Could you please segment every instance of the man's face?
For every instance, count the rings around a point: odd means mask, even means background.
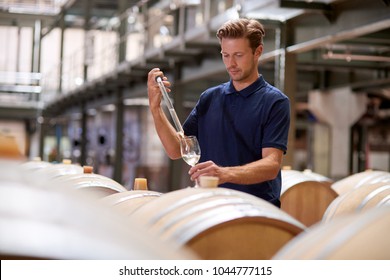
[[[242,38],[233,39],[229,38],[223,38],[221,42],[221,52],[223,61],[231,79],[236,82],[243,82],[254,77],[258,75],[257,66],[258,60],[262,50],[262,45],[253,54],[253,50],[250,47],[248,39]]]

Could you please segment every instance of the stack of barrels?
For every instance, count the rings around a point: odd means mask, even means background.
[[[363,172],[357,173],[335,182],[329,184],[330,189],[336,193],[337,197],[332,200],[326,208],[321,219],[287,244],[272,258],[275,259],[372,259],[390,259],[390,242],[388,238],[388,232],[390,228],[390,172],[368,170]],[[300,200],[296,200],[297,205]]]
[[[390,172],[368,170],[363,172],[352,175],[333,184],[332,187],[339,195],[337,199],[331,203],[324,214],[323,221],[328,222],[336,217],[368,210],[372,208],[384,206],[390,204]]]
[[[147,228],[165,241],[174,242],[177,246],[188,248],[202,259],[269,259],[288,242],[305,230],[305,226],[278,208],[267,202],[251,195],[245,193],[223,188],[186,188],[164,194],[134,211],[132,216],[141,221]]]
[[[265,201],[245,193],[223,188],[186,188],[166,193],[161,193],[143,187],[129,191],[121,192],[104,197],[99,201],[115,210],[118,214],[125,215],[141,222],[145,228],[164,242],[168,242],[175,245],[177,249],[188,249],[200,259],[269,259],[287,243],[306,229],[304,225],[280,209]],[[135,179],[135,186],[139,185]]]
[[[24,162],[5,160],[0,160],[0,253],[1,259],[130,259],[197,259],[195,255],[189,251],[182,248],[177,248],[167,242],[163,242],[134,219],[120,215],[103,206],[98,201],[104,197],[127,191],[124,187],[112,180],[92,173],[90,169],[66,162],[55,164],[39,161]]]
[[[245,193],[229,189],[212,187],[184,188],[166,193],[149,190],[146,178],[137,178],[131,191],[112,179],[94,173],[91,167],[72,164],[68,161],[54,164],[37,160],[12,164],[1,162],[0,187],[0,254],[2,258],[73,259],[203,259],[207,260],[240,259],[390,259],[390,242],[387,237],[387,232],[390,228],[390,174],[382,171],[368,171],[352,175],[342,180],[334,182],[328,178],[307,170],[302,172],[289,169],[282,170],[282,207],[278,208],[264,200]]]
[[[148,190],[146,179],[137,179],[133,189],[129,190],[111,179],[94,173],[90,167],[76,165],[66,161],[56,164],[36,160],[12,166],[17,174],[25,174],[20,177],[4,178],[0,181],[2,193],[0,199],[9,202],[2,204],[0,211],[9,213],[9,217],[2,219],[0,253],[3,258],[50,258],[54,259],[71,258],[77,259],[82,258],[115,258],[194,259],[269,259],[287,243],[306,229],[304,225],[277,207],[256,197],[237,191],[221,188],[186,188],[166,193]],[[16,223],[11,218],[22,216]],[[12,187],[16,181],[19,187]],[[39,221],[39,226],[35,225],[34,221]],[[10,190],[18,190],[17,194]]]

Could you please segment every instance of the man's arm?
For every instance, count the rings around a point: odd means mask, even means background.
[[[191,177],[191,180],[197,180],[199,176],[205,175],[212,176],[217,176],[219,179],[219,184],[228,183],[226,182],[237,184],[246,185],[259,183],[276,178],[282,164],[283,151],[275,148],[262,148],[263,158],[259,160],[246,164],[242,166],[224,167],[217,166],[214,162],[210,161],[200,163],[190,169],[189,173]]]
[[[154,122],[155,128],[160,139],[168,156],[172,159],[177,159],[181,157],[180,148],[179,135],[169,121],[164,112],[161,106],[162,95],[158,85],[155,79],[159,76],[163,77],[163,82],[166,88],[170,86],[170,82],[164,76],[162,71],[158,68],[154,68],[149,72],[147,85],[148,89],[149,106]],[[170,90],[167,88],[168,93]]]

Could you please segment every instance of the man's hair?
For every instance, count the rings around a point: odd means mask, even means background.
[[[221,26],[218,30],[216,35],[221,43],[223,38],[228,38],[232,39],[239,38],[247,38],[253,51],[255,51],[257,47],[263,43],[263,38],[265,35],[264,27],[259,21],[252,19],[241,18],[239,19],[233,19],[228,21]]]

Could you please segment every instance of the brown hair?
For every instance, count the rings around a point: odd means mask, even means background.
[[[265,35],[264,27],[259,21],[252,19],[241,18],[239,19],[233,19],[228,21],[221,26],[218,30],[216,35],[221,43],[223,38],[247,38],[253,51],[255,51],[257,47],[263,43],[263,38]]]

